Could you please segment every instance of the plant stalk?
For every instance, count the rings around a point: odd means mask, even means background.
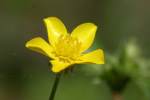
[[[54,100],[56,93],[59,83],[61,77],[61,73],[57,73],[59,74],[56,74],[55,80],[52,88],[51,93],[49,97],[49,100]]]

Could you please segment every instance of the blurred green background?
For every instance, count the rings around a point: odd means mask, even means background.
[[[150,38],[150,5],[149,7],[150,1],[148,0],[0,0],[0,100],[48,100],[51,89],[52,84],[54,80],[54,76],[49,70],[48,59],[44,56],[33,52],[26,49],[24,45],[27,41],[33,37],[38,36],[43,36],[46,40],[46,30],[43,23],[43,18],[51,16],[55,16],[60,18],[65,23],[67,27],[70,31],[76,26],[82,23],[87,22],[92,22],[98,25],[98,29],[95,41],[91,50],[98,48],[104,49],[106,56],[109,54],[115,54],[118,48],[128,42],[130,38],[136,38],[137,42],[141,49],[142,55],[146,61],[150,56],[150,47],[149,45],[150,41],[149,36]],[[85,71],[80,70],[89,66],[89,65],[80,66],[76,65],[75,72],[63,76],[60,83],[55,100],[112,100],[112,94],[111,90],[104,81],[98,80],[94,75],[88,75],[84,74]],[[149,79],[145,79],[145,81],[138,81],[142,83],[130,82],[127,86],[124,92],[122,93],[124,100],[150,100],[146,98],[150,95],[150,90]],[[96,66],[97,67],[105,67],[106,65]],[[106,64],[110,62],[106,60]],[[87,72],[91,74],[91,71]],[[143,62],[142,60],[139,61]]]

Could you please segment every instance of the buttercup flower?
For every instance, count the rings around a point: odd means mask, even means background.
[[[64,70],[70,66],[74,64],[90,63],[99,64],[104,64],[104,55],[102,50],[100,49],[98,49],[89,53],[84,53],[84,51],[88,49],[91,45],[93,43],[97,28],[97,26],[92,23],[85,23],[78,26],[69,34],[65,26],[61,21],[61,20],[55,17],[49,17],[44,19],[45,24],[48,32],[48,37],[49,43],[40,37],[36,37],[32,39],[26,43],[26,47],[30,49],[43,54],[51,58],[50,62],[52,65],[52,71],[56,73],[60,72],[60,71]]]

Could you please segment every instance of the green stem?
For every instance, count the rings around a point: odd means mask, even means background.
[[[55,80],[53,85],[51,93],[49,97],[49,100],[54,100],[54,99],[58,85],[60,80],[61,74],[62,73],[57,73],[59,74],[56,74]]]

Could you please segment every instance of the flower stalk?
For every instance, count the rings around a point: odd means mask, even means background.
[[[113,92],[112,95],[112,99],[115,100],[123,100],[122,95],[121,97],[121,93]]]
[[[60,81],[61,75],[63,73],[57,73],[55,79],[51,92],[50,97],[49,95],[49,100],[54,100],[58,86]]]

